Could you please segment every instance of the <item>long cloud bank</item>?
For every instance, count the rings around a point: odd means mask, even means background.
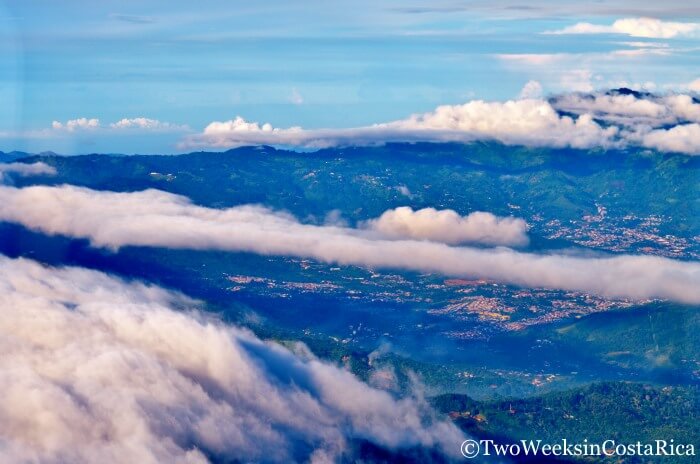
[[[186,136],[179,144],[180,149],[213,148],[226,148],[244,145],[270,144],[317,148],[341,145],[377,144],[386,142],[443,141],[469,142],[479,140],[494,140],[505,144],[541,147],[604,148],[622,148],[628,146],[636,146],[664,151],[671,150],[693,155],[700,154],[700,139],[696,136],[700,127],[700,102],[691,95],[654,95],[615,90],[610,92],[586,94],[578,93],[561,95],[550,99],[530,98],[501,102],[472,101],[461,105],[443,105],[430,112],[395,121],[356,128],[332,129],[275,128],[271,125],[247,121],[241,117],[226,121],[216,121],[209,124],[202,133]]]
[[[97,191],[71,186],[50,187],[37,186],[25,188],[0,187],[0,220],[13,222],[44,233],[88,239],[94,246],[116,248],[127,245],[196,249],[209,249],[311,258],[324,262],[378,268],[392,268],[439,273],[450,276],[478,277],[526,287],[541,287],[593,293],[605,296],[637,299],[658,298],[693,304],[700,304],[700,263],[679,261],[651,256],[579,257],[555,254],[547,255],[518,252],[508,248],[485,249],[449,246],[443,243],[418,240],[390,240],[373,231],[343,227],[303,224],[288,214],[277,212],[258,206],[241,206],[220,210],[193,205],[187,198],[156,190],[127,193]]]
[[[454,455],[463,437],[452,424],[436,419],[423,400],[416,397],[393,398],[389,393],[369,387],[348,372],[312,358],[303,359],[279,345],[262,341],[249,332],[203,316],[186,297],[137,283],[128,283],[98,272],[77,268],[48,268],[31,261],[0,257],[0,390],[0,453],[2,462],[141,463],[205,463],[211,457],[228,462],[335,462],[351,452],[351,440],[366,440],[391,450],[425,446]]]

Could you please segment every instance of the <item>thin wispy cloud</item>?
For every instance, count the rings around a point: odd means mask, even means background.
[[[551,53],[502,53],[493,55],[507,72],[524,74],[528,79],[538,81],[550,92],[560,93],[577,92],[592,92],[599,89],[611,89],[621,87],[627,87],[652,91],[660,89],[666,89],[678,92],[688,92],[687,86],[675,83],[662,84],[654,79],[644,79],[644,73],[636,72],[636,68],[656,69],[660,66],[666,67],[670,63],[681,60],[692,60],[696,49],[686,42],[672,46],[668,43],[663,43],[648,41],[614,41],[607,43],[613,48],[606,51],[565,52]]]
[[[304,103],[304,98],[297,88],[293,88],[289,97],[289,101],[293,104],[298,105],[300,105]]]
[[[500,54],[494,55],[499,59],[508,62],[522,63],[528,65],[538,66],[556,64],[571,58],[572,54],[568,53],[520,53],[516,54]]]
[[[700,23],[664,21],[659,19],[646,17],[628,18],[619,19],[608,25],[594,24],[586,22],[580,22],[562,29],[544,32],[545,34],[556,35],[581,34],[620,34],[635,37],[645,38],[668,39],[679,37],[697,37],[700,31]]]
[[[477,13],[489,17],[514,19],[531,18],[551,18],[585,16],[625,16],[664,17],[674,18],[683,17],[690,17],[700,15],[700,7],[683,0],[672,0],[662,3],[652,0],[639,0],[632,2],[625,0],[617,0],[589,3],[554,2],[546,0],[531,0],[526,4],[518,0],[496,0],[494,1],[472,1],[460,4],[452,1],[435,1],[428,5],[413,2],[396,7],[392,10],[405,14],[420,15],[453,15],[457,13],[473,14]]]
[[[151,24],[156,22],[155,18],[150,16],[136,15],[113,13],[109,15],[110,19],[121,21],[134,24]]]

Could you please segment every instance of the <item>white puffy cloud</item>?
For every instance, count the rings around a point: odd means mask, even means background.
[[[42,175],[51,176],[56,174],[56,170],[54,167],[42,162],[29,163],[13,162],[11,163],[0,163],[0,182],[4,179],[5,175],[10,174],[18,175],[23,177],[30,176],[38,176]]]
[[[662,151],[700,154],[700,123],[678,125],[668,129],[657,129],[644,134],[642,139],[644,146]]]
[[[208,124],[201,135],[188,138],[185,145],[194,147],[200,145],[222,146],[254,144],[265,144],[274,143],[278,144],[303,145],[314,143],[313,136],[299,127],[293,127],[285,129],[274,128],[270,123],[260,124],[256,122],[249,122],[238,115],[235,119],[221,122],[217,121]]]
[[[388,238],[403,238],[435,241],[449,244],[476,243],[491,245],[524,246],[528,244],[527,225],[523,219],[508,217],[499,217],[487,212],[473,212],[466,216],[462,216],[452,210],[437,210],[433,208],[426,208],[414,211],[411,207],[401,207],[385,211],[380,217],[365,222],[362,227],[375,231]]]
[[[587,94],[583,93],[572,93],[558,96],[552,99],[552,104],[559,110],[580,114],[590,114],[597,118],[603,119],[609,122],[619,123],[627,125],[659,125],[674,124],[684,121],[695,122],[700,121],[700,104],[696,103],[690,95],[671,95],[657,96],[649,95],[643,98],[639,98],[632,94],[606,93]]]
[[[625,18],[614,21],[611,25],[600,25],[584,22],[580,22],[574,25],[558,30],[545,32],[547,34],[624,34],[633,37],[666,39],[687,36],[695,36],[700,30],[700,23],[680,22],[665,21],[653,18],[643,17],[638,18]]]
[[[567,116],[560,116],[548,102],[535,99],[501,102],[472,101],[462,105],[446,105],[438,107],[432,112],[414,115],[406,119],[364,127],[344,129],[315,129],[307,130],[300,127],[275,128],[268,123],[249,122],[240,117],[227,121],[210,123],[202,133],[186,137],[179,146],[184,149],[208,147],[228,147],[257,144],[289,145],[318,148],[339,145],[369,144],[396,141],[455,141],[466,142],[482,139],[496,140],[506,144],[520,144],[532,146],[545,146],[587,148],[595,146],[611,146],[617,131],[616,127],[602,128],[586,115],[575,119]]]
[[[95,246],[117,248],[126,245],[218,250],[311,258],[322,262],[378,268],[396,268],[464,277],[488,279],[525,287],[540,287],[587,292],[609,297],[622,297],[636,299],[661,298],[688,303],[700,303],[700,264],[650,256],[577,257],[568,255],[522,253],[507,248],[485,249],[449,246],[442,243],[413,240],[390,240],[376,236],[376,232],[336,226],[318,226],[301,223],[291,216],[258,206],[241,206],[225,209],[213,209],[193,205],[187,198],[156,190],[126,193],[96,191],[70,186],[51,187],[34,186],[24,188],[0,187],[0,220],[16,223],[40,232],[87,239]]]
[[[677,118],[678,121],[700,122],[700,102],[688,95],[672,95],[664,98],[663,101],[667,104],[671,111]]]
[[[323,457],[335,462],[348,451],[348,443],[354,439],[367,440],[387,449],[427,446],[454,455],[463,436],[451,423],[436,419],[422,399],[410,396],[398,399],[386,392],[368,386],[348,372],[312,358],[303,358],[274,343],[264,342],[247,331],[224,324],[194,309],[194,303],[182,296],[138,283],[128,283],[98,272],[77,268],[48,268],[31,261],[0,258],[0,390],[0,453],[3,462],[140,463],[206,463],[208,456],[235,462],[302,462]]]
[[[409,132],[432,131],[437,133],[444,132],[447,140],[452,137],[457,140],[492,139],[509,144],[519,144],[535,146],[544,146],[584,148],[611,145],[611,140],[616,134],[617,128],[602,128],[585,114],[575,119],[567,116],[560,116],[548,102],[535,99],[500,102],[473,101],[462,105],[443,105],[432,112],[413,116],[407,119],[386,124],[385,127],[397,128]]]
[[[78,130],[93,130],[101,127],[99,119],[93,118],[85,118],[81,118],[69,120],[65,122],[53,121],[52,124],[52,129],[56,130],[67,131],[72,132]]]
[[[210,122],[201,133],[185,135],[177,145],[181,150],[234,147],[248,145],[272,145],[311,148],[357,145],[372,145],[390,142],[470,142],[478,140],[490,140],[509,145],[563,148],[620,148],[632,145],[650,147],[643,143],[644,135],[653,130],[667,129],[670,124],[700,123],[700,103],[690,94],[666,94],[658,95],[647,93],[593,92],[594,82],[602,78],[587,69],[573,69],[558,73],[559,84],[568,92],[542,100],[542,85],[536,81],[529,81],[522,90],[519,99],[502,102],[475,100],[459,105],[443,105],[430,112],[412,115],[404,119],[353,128],[307,129],[297,126],[278,128],[270,124],[247,121],[239,116],[231,120]],[[69,133],[80,131],[99,133],[130,131],[190,133],[190,127],[142,117],[123,119],[105,126],[96,119],[81,118],[62,123],[54,120],[54,131]],[[500,55],[502,59],[519,62],[542,59],[540,55]],[[565,54],[543,55],[548,62],[572,58]],[[686,143],[676,145],[690,149],[695,145]],[[692,91],[694,84],[689,83],[685,88]],[[682,152],[693,156],[697,150]],[[681,127],[675,133],[687,133]],[[643,86],[651,89],[651,82]]]
[[[690,95],[676,94],[658,95],[608,92],[592,94],[581,93],[560,95],[551,99],[552,105],[559,110],[569,113],[593,115],[597,120],[601,120],[621,127],[620,135],[625,144],[636,145],[662,151],[677,152],[692,155],[700,155],[700,134],[697,129],[700,122],[700,103]]]
[[[626,122],[633,124],[642,121],[646,123],[661,121],[671,122],[677,120],[671,107],[662,100],[640,99],[631,94],[600,94],[572,93],[558,96],[553,101],[553,105],[559,110],[581,114],[591,114],[596,117],[605,119],[609,121]]]
[[[326,129],[306,129],[296,126],[288,128],[277,128],[268,123],[249,122],[239,116],[232,120],[211,122],[202,133],[185,136],[179,144],[179,149],[228,148],[246,145],[274,145],[319,148],[337,146],[382,144],[389,142],[471,142],[477,140],[490,140],[509,145],[562,148],[567,147],[582,149],[597,148],[623,148],[629,146],[650,147],[643,143],[644,135],[653,130],[668,129],[669,125],[700,123],[700,104],[694,96],[687,94],[656,94],[618,89],[605,92],[593,92],[593,82],[601,77],[585,69],[574,69],[558,74],[561,85],[577,91],[559,94],[545,100],[541,98],[541,85],[535,80],[526,84],[518,100],[495,102],[476,100],[460,105],[442,105],[433,111],[390,122],[354,128]],[[681,152],[692,155],[699,154],[694,150]],[[692,149],[693,144],[680,145]]]
[[[700,92],[700,78],[698,79],[696,79],[688,84],[687,87],[690,90],[694,92]]]

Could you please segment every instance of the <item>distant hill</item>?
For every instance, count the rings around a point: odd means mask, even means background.
[[[4,152],[0,151],[0,162],[9,162],[24,158],[36,155],[34,155],[24,152],[16,151],[8,152]]]

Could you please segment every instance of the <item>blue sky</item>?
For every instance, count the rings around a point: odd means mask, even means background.
[[[0,146],[0,150],[55,151],[64,153],[107,152],[175,152],[182,135],[199,132],[212,121],[227,121],[239,115],[250,121],[268,122],[277,127],[332,128],[355,127],[400,119],[445,104],[457,104],[476,99],[501,100],[515,98],[530,79],[539,82],[545,94],[625,85],[658,91],[681,90],[700,77],[699,32],[625,32],[611,27],[620,18],[652,17],[669,24],[700,22],[700,9],[685,1],[612,1],[580,5],[574,2],[514,1],[271,1],[260,4],[247,2],[115,1],[0,1]],[[108,130],[109,125],[125,118],[149,118],[171,124],[154,130]],[[104,129],[93,131],[51,130],[53,121],[64,122],[80,118],[96,118]],[[545,34],[584,22],[600,28],[588,33]]]

